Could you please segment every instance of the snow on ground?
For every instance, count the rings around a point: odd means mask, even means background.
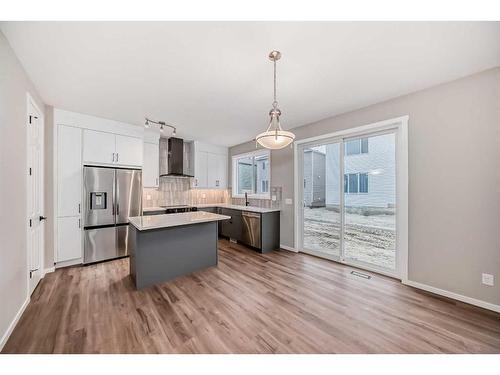
[[[395,243],[396,237],[395,226],[396,222],[395,215],[377,215],[367,216],[356,214],[346,213],[345,218],[346,225],[345,232],[345,257],[376,265],[384,268],[395,269]],[[304,246],[309,249],[339,256],[340,218],[340,213],[324,208],[306,208],[304,210]]]

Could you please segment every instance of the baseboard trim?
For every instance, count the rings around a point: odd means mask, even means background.
[[[7,330],[2,337],[0,341],[0,351],[3,350],[4,345],[5,345],[17,324],[28,305],[30,301],[30,297],[27,297],[23,304],[16,314],[14,318],[10,324]]]
[[[285,250],[297,253],[299,252],[298,250],[292,247],[280,244],[280,248]]]
[[[55,272],[55,267],[48,267],[50,268],[45,268],[43,272],[43,276],[42,277],[49,273]]]
[[[409,280],[403,280],[402,283],[409,286],[436,294],[463,302],[486,309],[496,312],[500,312],[500,305],[496,305],[491,303],[473,298],[452,292],[434,287],[428,285],[413,281]]]

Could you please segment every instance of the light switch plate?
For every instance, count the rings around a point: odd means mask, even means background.
[[[149,200],[147,201],[151,200],[151,195],[147,194],[149,195],[146,195],[146,200]]]
[[[272,195],[271,199],[272,201],[276,201],[277,199],[276,195]]]
[[[490,274],[483,273],[482,276],[482,284],[489,286],[494,286],[494,275]]]
[[[285,204],[290,205],[292,205],[293,204],[293,200],[290,198],[286,198],[285,200]]]

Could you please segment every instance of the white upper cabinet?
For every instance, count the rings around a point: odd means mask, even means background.
[[[143,166],[143,143],[142,139],[126,136],[120,135],[116,135],[116,148],[115,163],[118,164],[128,166]]]
[[[83,132],[83,161],[87,163],[110,164],[115,164],[115,135],[110,133],[85,129]]]
[[[227,148],[198,142],[194,142],[195,152],[195,174],[194,187],[197,188],[222,189],[227,188]]]
[[[57,131],[58,136],[57,143],[57,182],[58,212],[57,216],[61,217],[76,216],[80,215],[81,206],[82,182],[82,146],[82,129],[63,125],[59,125]]]
[[[143,186],[146,187],[159,187],[159,143],[154,143],[144,142],[144,163],[142,176]]]
[[[208,179],[207,172],[207,152],[195,152],[195,169],[194,188],[207,188],[207,177]]]
[[[142,139],[133,137],[86,129],[83,130],[83,160],[85,163],[118,165],[129,166],[142,166],[143,162],[143,144]]]
[[[217,161],[216,165],[217,169],[217,174],[216,187],[219,188],[226,188],[227,186],[227,175],[228,159],[228,155],[216,154]]]

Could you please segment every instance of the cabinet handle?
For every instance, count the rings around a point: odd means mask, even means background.
[[[81,228],[81,219],[78,219],[78,227]]]
[[[119,153],[116,153],[116,162],[120,161],[119,160]]]
[[[159,178],[156,178],[156,185],[159,185]]]
[[[78,207],[78,213],[81,213],[81,205],[79,202]]]
[[[112,162],[116,161],[115,160],[115,153],[112,153]]]

